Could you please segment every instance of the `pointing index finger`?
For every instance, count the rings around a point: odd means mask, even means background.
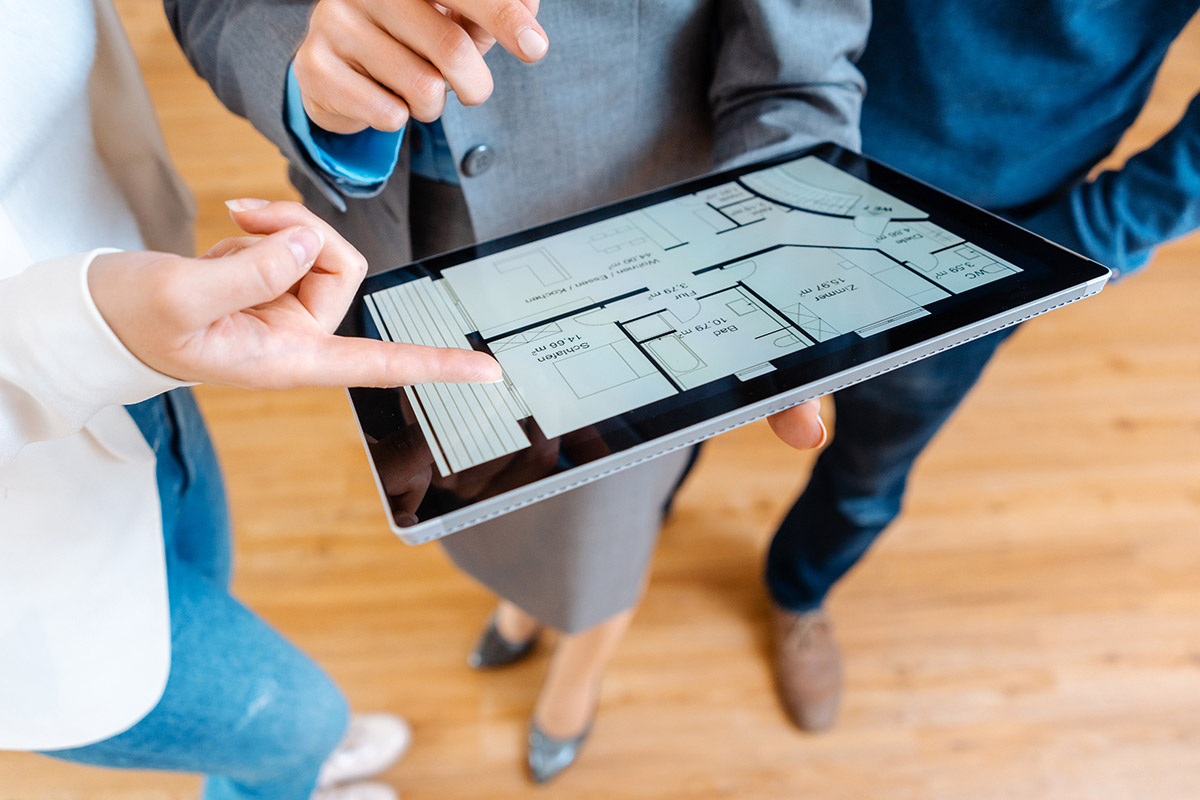
[[[305,376],[314,385],[378,387],[391,387],[432,382],[461,383],[493,383],[502,380],[503,374],[500,365],[487,353],[461,348],[443,348],[334,335],[326,337],[315,346],[310,360],[311,376]]]

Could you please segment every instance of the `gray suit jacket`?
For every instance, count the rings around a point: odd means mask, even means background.
[[[493,96],[480,107],[464,108],[450,101],[442,119],[450,146],[459,164],[476,145],[489,144],[496,156],[487,171],[460,179],[470,225],[478,239],[489,238],[623,198],[742,160],[830,140],[856,149],[863,84],[854,62],[867,37],[869,0],[542,0],[538,18],[550,37],[550,51],[540,63],[526,66],[496,47],[486,57],[496,82]],[[442,542],[459,567],[549,625],[571,633],[585,629],[636,603],[664,507],[688,459],[675,452],[450,536]],[[285,71],[306,29],[308,4],[291,0],[164,0],[174,28],[192,62],[228,107],[251,120],[290,159],[292,177],[308,204],[340,230],[378,270],[410,260],[410,224],[416,220],[426,247],[446,247],[457,226],[440,223],[445,216],[460,222],[451,191],[436,208],[409,209],[408,154],[377,198],[344,198],[302,155],[283,124]]]
[[[466,109],[451,99],[442,120],[458,164],[470,148],[487,143],[496,159],[484,173],[461,181],[476,237],[489,238],[639,193],[745,159],[830,140],[857,150],[859,109],[865,87],[854,63],[864,45],[870,21],[870,0],[543,0],[538,17],[552,41],[549,53],[540,63],[527,66],[495,46],[486,58],[495,80],[495,94],[481,106]],[[245,117],[276,144],[292,164],[292,179],[310,203],[361,248],[376,271],[409,259],[407,157],[376,199],[346,199],[303,155],[283,124],[285,72],[305,32],[310,4],[301,0],[164,0],[171,24],[192,64],[231,110]]]

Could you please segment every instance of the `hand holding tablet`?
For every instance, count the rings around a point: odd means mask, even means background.
[[[383,392],[353,390],[351,395],[363,434],[377,440],[414,427],[433,462],[429,491],[418,508],[392,520],[406,542],[426,541],[921,358],[1099,291],[1109,275],[1107,269],[865,158],[831,145],[711,175],[508,237],[475,245],[368,278],[345,324],[347,332],[395,341],[490,351],[505,369],[503,384],[457,387],[434,385]],[[787,442],[810,447],[824,435],[811,408],[773,419],[772,426]],[[554,443],[552,463],[540,456],[544,442]],[[504,482],[477,479],[484,473],[504,475]],[[377,476],[395,470],[375,462]],[[379,482],[386,501],[390,481]]]

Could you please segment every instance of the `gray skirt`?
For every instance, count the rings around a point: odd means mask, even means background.
[[[457,566],[546,625],[567,633],[581,632],[638,603],[667,503],[690,461],[691,451],[685,448],[446,537],[441,544]]]

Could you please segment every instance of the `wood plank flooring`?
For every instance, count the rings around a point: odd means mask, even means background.
[[[1200,237],[1166,247],[1146,274],[1030,324],[1002,351],[980,386],[918,465],[904,517],[838,589],[830,602],[846,657],[848,688],[841,723],[825,736],[793,732],[776,707],[767,672],[761,556],[774,525],[805,481],[813,455],[789,451],[758,423],[711,443],[662,537],[646,601],[609,669],[599,721],[582,761],[558,782],[535,790],[519,770],[524,728],[544,668],[546,647],[531,662],[499,674],[478,675],[465,667],[464,656],[492,603],[487,593],[453,570],[436,546],[409,548],[389,537],[341,391],[249,392],[207,387],[199,391],[226,469],[237,526],[238,594],[326,666],[360,709],[391,709],[411,718],[417,735],[412,755],[385,776],[408,800],[497,798],[770,799],[786,798],[1192,800],[1200,795],[1200,276]],[[290,196],[279,155],[245,124],[224,112],[179,56],[156,3],[120,2],[174,154],[198,198],[202,246],[233,232],[220,201],[230,196]],[[196,778],[78,768],[29,754],[0,754],[0,800],[178,800],[196,795]],[[1155,99],[1120,156],[1145,143],[1176,119],[1200,81],[1200,26],[1195,23],[1176,47]]]

